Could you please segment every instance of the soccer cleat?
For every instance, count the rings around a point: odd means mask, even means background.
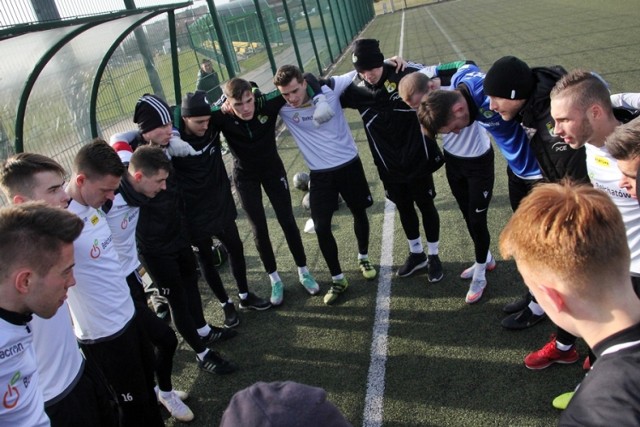
[[[413,273],[426,267],[428,263],[426,254],[423,252],[419,253],[410,253],[405,262],[397,271],[397,277],[407,277],[413,274]]]
[[[187,392],[179,390],[172,390],[173,394],[174,392],[178,398],[183,401],[187,400],[189,398],[189,394]],[[159,388],[156,384],[156,386],[154,386],[154,391],[157,399],[159,396]],[[159,400],[158,403],[160,403]]]
[[[439,282],[443,277],[443,270],[441,262],[438,255],[428,255],[427,275],[428,281],[432,283]]]
[[[551,340],[544,345],[541,349],[530,353],[525,357],[524,361],[525,365],[528,369],[537,370],[545,369],[554,363],[565,364],[571,364],[576,362],[579,357],[574,345],[568,351],[562,351],[557,348],[555,335],[552,335]]]
[[[349,285],[346,278],[343,278],[338,281],[333,281],[330,289],[324,297],[324,303],[329,305],[335,302],[340,294],[341,294],[346,290]]]
[[[224,324],[224,328],[231,328],[236,326],[240,323],[235,306],[232,302],[228,302],[223,306],[224,316],[225,317]]]
[[[299,280],[301,284],[307,291],[311,295],[316,295],[320,292],[320,288],[318,284],[314,278],[309,272],[299,275]]]
[[[270,300],[272,306],[277,306],[281,305],[283,301],[284,287],[282,281],[278,281],[272,284],[272,290]]]
[[[530,292],[527,292],[524,296],[517,300],[507,304],[503,308],[503,312],[510,314],[516,313],[520,312],[526,308],[532,300],[532,296]]]
[[[250,309],[260,311],[266,310],[272,307],[271,302],[261,298],[250,292],[249,292],[246,299],[240,299],[240,308],[245,309]]]
[[[474,270],[475,272],[476,263],[473,264],[473,265],[463,271],[459,276],[463,279],[471,279],[473,278]],[[486,264],[486,271],[488,272],[493,271],[496,267],[496,260],[495,260],[492,255],[489,260]]]
[[[374,279],[376,277],[377,273],[375,269],[371,264],[367,257],[364,259],[360,259],[359,262],[359,267],[361,271],[364,278],[368,280]]]
[[[158,395],[158,402],[162,404],[169,412],[174,418],[180,421],[184,422],[188,422],[194,420],[194,414],[186,404],[184,404],[175,391],[172,391],[168,398],[164,398],[160,395]]]
[[[526,307],[525,309],[518,313],[511,314],[503,319],[501,323],[503,327],[508,329],[517,330],[525,329],[529,327],[533,326],[546,318],[546,314],[538,315],[533,314],[530,308]]]
[[[198,367],[203,370],[210,373],[215,373],[221,375],[227,374],[235,372],[238,368],[234,362],[228,361],[224,359],[216,352],[212,350],[209,350],[201,361],[197,356],[196,358],[198,362]]]
[[[567,392],[560,395],[555,398],[552,402],[552,406],[557,409],[562,410],[566,409],[572,398],[575,392],[573,391],[571,392]]]
[[[472,304],[476,302],[481,299],[482,295],[487,284],[487,280],[472,280],[468,291],[465,298],[465,302],[468,304]]]
[[[200,337],[202,341],[203,345],[207,346],[211,345],[216,342],[224,341],[234,337],[237,335],[237,331],[232,329],[224,328],[220,328],[210,325],[211,330],[208,335],[204,337]]]

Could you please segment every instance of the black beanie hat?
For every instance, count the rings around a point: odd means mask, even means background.
[[[484,82],[484,91],[486,95],[509,99],[526,99],[530,97],[534,88],[534,79],[532,71],[526,63],[519,59],[513,56],[506,56],[501,58],[494,63],[486,74]]]
[[[206,97],[206,92],[200,90],[193,93],[187,93],[185,97],[183,98],[181,106],[181,114],[183,117],[202,116],[209,116],[211,113],[211,107],[208,103]]]
[[[374,39],[357,39],[354,43],[352,57],[352,62],[356,70],[360,71],[369,70],[383,66],[384,61],[384,57],[379,48],[379,41]]]
[[[160,127],[172,122],[172,120],[168,105],[165,101],[154,95],[148,94],[144,94],[138,101],[135,108],[133,121],[137,124],[141,133],[146,133]]]

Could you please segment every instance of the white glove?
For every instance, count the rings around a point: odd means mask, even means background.
[[[318,127],[329,120],[336,114],[328,103],[324,94],[318,94],[313,99],[313,103],[316,107],[313,115],[313,122],[316,127]]]
[[[172,157],[184,157],[197,154],[196,150],[192,146],[175,135],[173,135],[170,140],[169,144],[168,144],[166,149],[167,153]]]

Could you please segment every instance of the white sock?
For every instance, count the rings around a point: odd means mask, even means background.
[[[570,350],[573,346],[574,345],[569,345],[563,344],[556,340],[556,348],[561,351],[566,351]]]
[[[359,252],[358,256],[358,260],[368,259],[368,254],[360,254]]]
[[[204,358],[209,351],[209,349],[206,349],[206,350],[200,353],[197,353],[197,357],[200,361],[204,360]]]
[[[438,255],[439,247],[439,241],[433,242],[429,242],[427,241],[428,250],[428,254],[431,255]]]
[[[269,277],[272,285],[279,281],[281,281],[281,279],[277,271],[273,271],[275,272],[269,274]]]
[[[158,395],[164,399],[167,399],[171,397],[172,393],[172,391],[164,391],[160,390],[158,394]]]
[[[224,302],[222,302],[219,304],[223,307],[227,304],[233,304],[233,302],[229,297],[228,301]]]
[[[248,293],[240,293],[242,294],[238,294],[241,300],[245,300],[248,296]]]
[[[202,327],[197,329],[198,334],[202,337],[206,337],[211,331],[211,327],[207,324],[204,324],[206,325]]]
[[[544,314],[544,311],[541,306],[537,303],[533,301],[531,301],[528,306],[529,308],[535,315],[540,316]]]
[[[343,279],[344,279],[344,274],[342,273],[339,274],[335,276],[332,276],[332,280],[335,281],[339,281]]]
[[[301,275],[305,274],[309,273],[309,270],[307,266],[302,266],[304,267],[298,267],[298,272],[299,276],[303,276]]]
[[[408,239],[409,248],[411,253],[418,254],[424,253],[424,249],[420,237],[416,238],[418,239]]]

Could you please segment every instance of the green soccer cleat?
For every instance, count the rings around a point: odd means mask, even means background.
[[[330,289],[324,297],[324,304],[330,305],[336,301],[339,295],[343,293],[347,288],[349,286],[348,282],[346,278],[343,278],[337,281],[333,281]]]

